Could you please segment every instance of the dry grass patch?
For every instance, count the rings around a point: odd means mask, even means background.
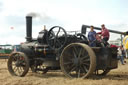
[[[64,76],[62,72],[48,72],[48,73],[44,75],[32,73],[30,70],[29,73],[24,77],[19,77],[11,76],[8,71],[7,68],[7,60],[2,59],[1,61],[0,59],[0,85],[128,85],[128,59],[127,62],[125,65],[121,65],[119,61],[119,64],[118,69],[111,70],[108,74],[107,76],[93,76],[92,78],[84,79],[70,79]]]

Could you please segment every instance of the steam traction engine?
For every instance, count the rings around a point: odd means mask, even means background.
[[[75,34],[74,35],[68,34],[67,33],[63,28],[59,26],[55,26],[50,29],[49,31],[45,30],[41,30],[43,31],[39,32],[39,35],[37,39],[33,39],[32,36],[32,18],[31,16],[27,16],[26,19],[26,34],[27,34],[26,38],[26,42],[23,44],[21,44],[21,47],[19,52],[16,52],[12,53],[8,60],[7,66],[8,64],[8,69],[11,75],[19,76],[21,77],[26,75],[29,70],[30,67],[32,71],[32,72],[41,73],[43,74],[48,72],[50,70],[61,70],[64,74],[65,75],[72,78],[84,78],[88,77],[92,74],[101,75],[105,75],[112,69],[118,68],[117,67],[117,48],[113,48],[107,47],[102,46],[98,41],[96,41],[97,45],[96,47],[89,47],[89,43],[85,35],[86,31],[86,27],[84,25],[82,28],[81,33]]]

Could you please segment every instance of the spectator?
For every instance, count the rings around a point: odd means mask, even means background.
[[[125,57],[125,51],[123,45],[121,45],[122,49],[121,48],[122,52],[122,55],[125,59],[126,55]]]
[[[127,30],[126,35],[123,40],[123,44],[126,54],[126,58],[128,58],[128,32]]]
[[[120,59],[122,65],[124,65],[124,61],[123,50],[123,46],[120,46],[118,49],[118,56],[117,54],[118,58],[119,59]]]
[[[102,40],[105,44],[105,45],[109,44],[106,42],[108,41],[110,36],[109,33],[108,29],[106,28],[104,24],[102,24],[101,27],[102,27],[101,32],[96,33],[99,34],[101,34],[101,38]]]
[[[89,28],[91,29],[89,33],[88,34],[89,45],[92,47],[95,47],[96,45],[95,41],[96,39],[96,32],[94,31],[94,27],[92,26]]]

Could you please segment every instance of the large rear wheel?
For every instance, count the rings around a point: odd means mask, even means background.
[[[26,75],[29,69],[29,62],[28,58],[24,53],[20,52],[15,52],[17,53],[12,53],[8,60],[7,67],[8,67],[8,71],[9,71],[11,75],[15,76],[19,76],[22,77]]]
[[[71,78],[85,78],[89,76],[95,71],[96,67],[96,57],[94,52],[93,51],[88,45],[80,43],[72,43],[65,47],[61,55],[60,59],[60,63],[61,69],[65,75]]]

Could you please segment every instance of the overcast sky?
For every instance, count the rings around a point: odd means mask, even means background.
[[[7,44],[5,43],[14,44],[18,44],[25,41],[25,40],[26,33],[25,16],[31,13],[35,13],[38,15],[37,17],[33,19],[33,37],[37,38],[39,30],[43,29],[43,25],[46,25],[47,29],[49,29],[53,26],[57,25],[61,26],[67,30],[73,30],[71,31],[80,30],[82,25],[82,24],[89,25],[93,25],[100,28],[101,24],[105,24],[108,29],[116,30],[121,31],[123,32],[128,30],[128,22],[127,24],[128,18],[128,0],[0,0],[0,44]],[[112,35],[111,38],[111,40],[113,40],[119,37],[119,35]],[[14,27],[13,28],[13,29],[10,28]]]

